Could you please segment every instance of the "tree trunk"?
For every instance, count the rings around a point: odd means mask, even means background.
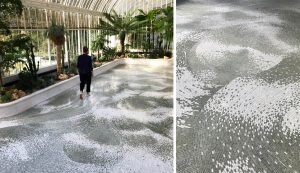
[[[4,86],[3,85],[2,72],[0,69],[0,86]]]
[[[60,75],[61,73],[61,68],[62,70],[61,63],[61,57],[62,45],[56,45],[57,51],[56,49],[56,54],[57,68],[57,75]]]
[[[122,54],[125,54],[125,39],[120,39],[121,49]]]
[[[154,50],[155,48],[155,38],[154,31],[152,31],[152,40],[153,44],[152,42],[153,46],[152,44]]]
[[[68,54],[68,68],[70,68],[71,67],[70,56]]]
[[[99,62],[100,58],[100,53],[99,48],[97,52],[98,54],[97,58]]]
[[[61,50],[61,56],[62,68],[62,72],[65,73],[65,69],[64,71],[65,65],[65,61],[64,50]]]
[[[148,41],[148,48],[147,52],[150,52],[151,48],[151,36],[149,32],[147,35],[148,39],[147,37]]]

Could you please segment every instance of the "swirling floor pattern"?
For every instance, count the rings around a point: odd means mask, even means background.
[[[155,172],[168,173],[173,172],[173,84],[172,66],[163,67],[157,66],[127,65],[117,67],[92,79],[92,96],[84,97],[83,102],[79,98],[79,90],[78,86],[70,89],[57,96],[46,101],[16,116],[0,119],[0,172],[10,173],[15,172],[41,173],[46,172],[85,172],[94,173],[146,172],[150,173]]]
[[[287,2],[282,0],[253,0],[245,1],[217,0],[213,1],[199,0],[182,2],[177,8],[177,89],[177,173],[206,173],[210,172],[231,173],[300,173],[300,52],[300,3],[295,0]]]

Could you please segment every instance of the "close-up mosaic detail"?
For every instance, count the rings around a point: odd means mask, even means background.
[[[227,0],[223,1],[195,0],[193,1],[179,1],[177,8],[176,20],[177,28],[177,65],[176,69],[177,83],[177,101],[177,142],[176,146],[177,154],[177,173],[206,172],[239,173],[244,172],[300,173],[300,41],[300,2],[295,0],[290,1],[278,0],[247,0],[239,1]]]

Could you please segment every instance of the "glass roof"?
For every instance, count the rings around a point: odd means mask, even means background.
[[[37,7],[42,8],[40,7],[51,8],[55,8],[56,10],[71,11],[78,9],[80,9],[80,13],[94,13],[109,12],[112,10],[114,10],[119,13],[124,13],[130,10],[137,9],[142,9],[146,11],[150,9],[166,6],[166,5],[173,6],[172,1],[173,0],[23,0],[23,4],[28,7]]]

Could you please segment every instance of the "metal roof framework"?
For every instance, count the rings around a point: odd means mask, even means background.
[[[113,10],[120,14],[137,9],[141,9],[147,11],[150,9],[166,6],[166,5],[173,6],[173,0],[22,0],[23,4],[27,7],[43,8],[51,10],[55,10],[71,12],[76,12],[93,15],[100,15],[104,12],[110,12]]]

